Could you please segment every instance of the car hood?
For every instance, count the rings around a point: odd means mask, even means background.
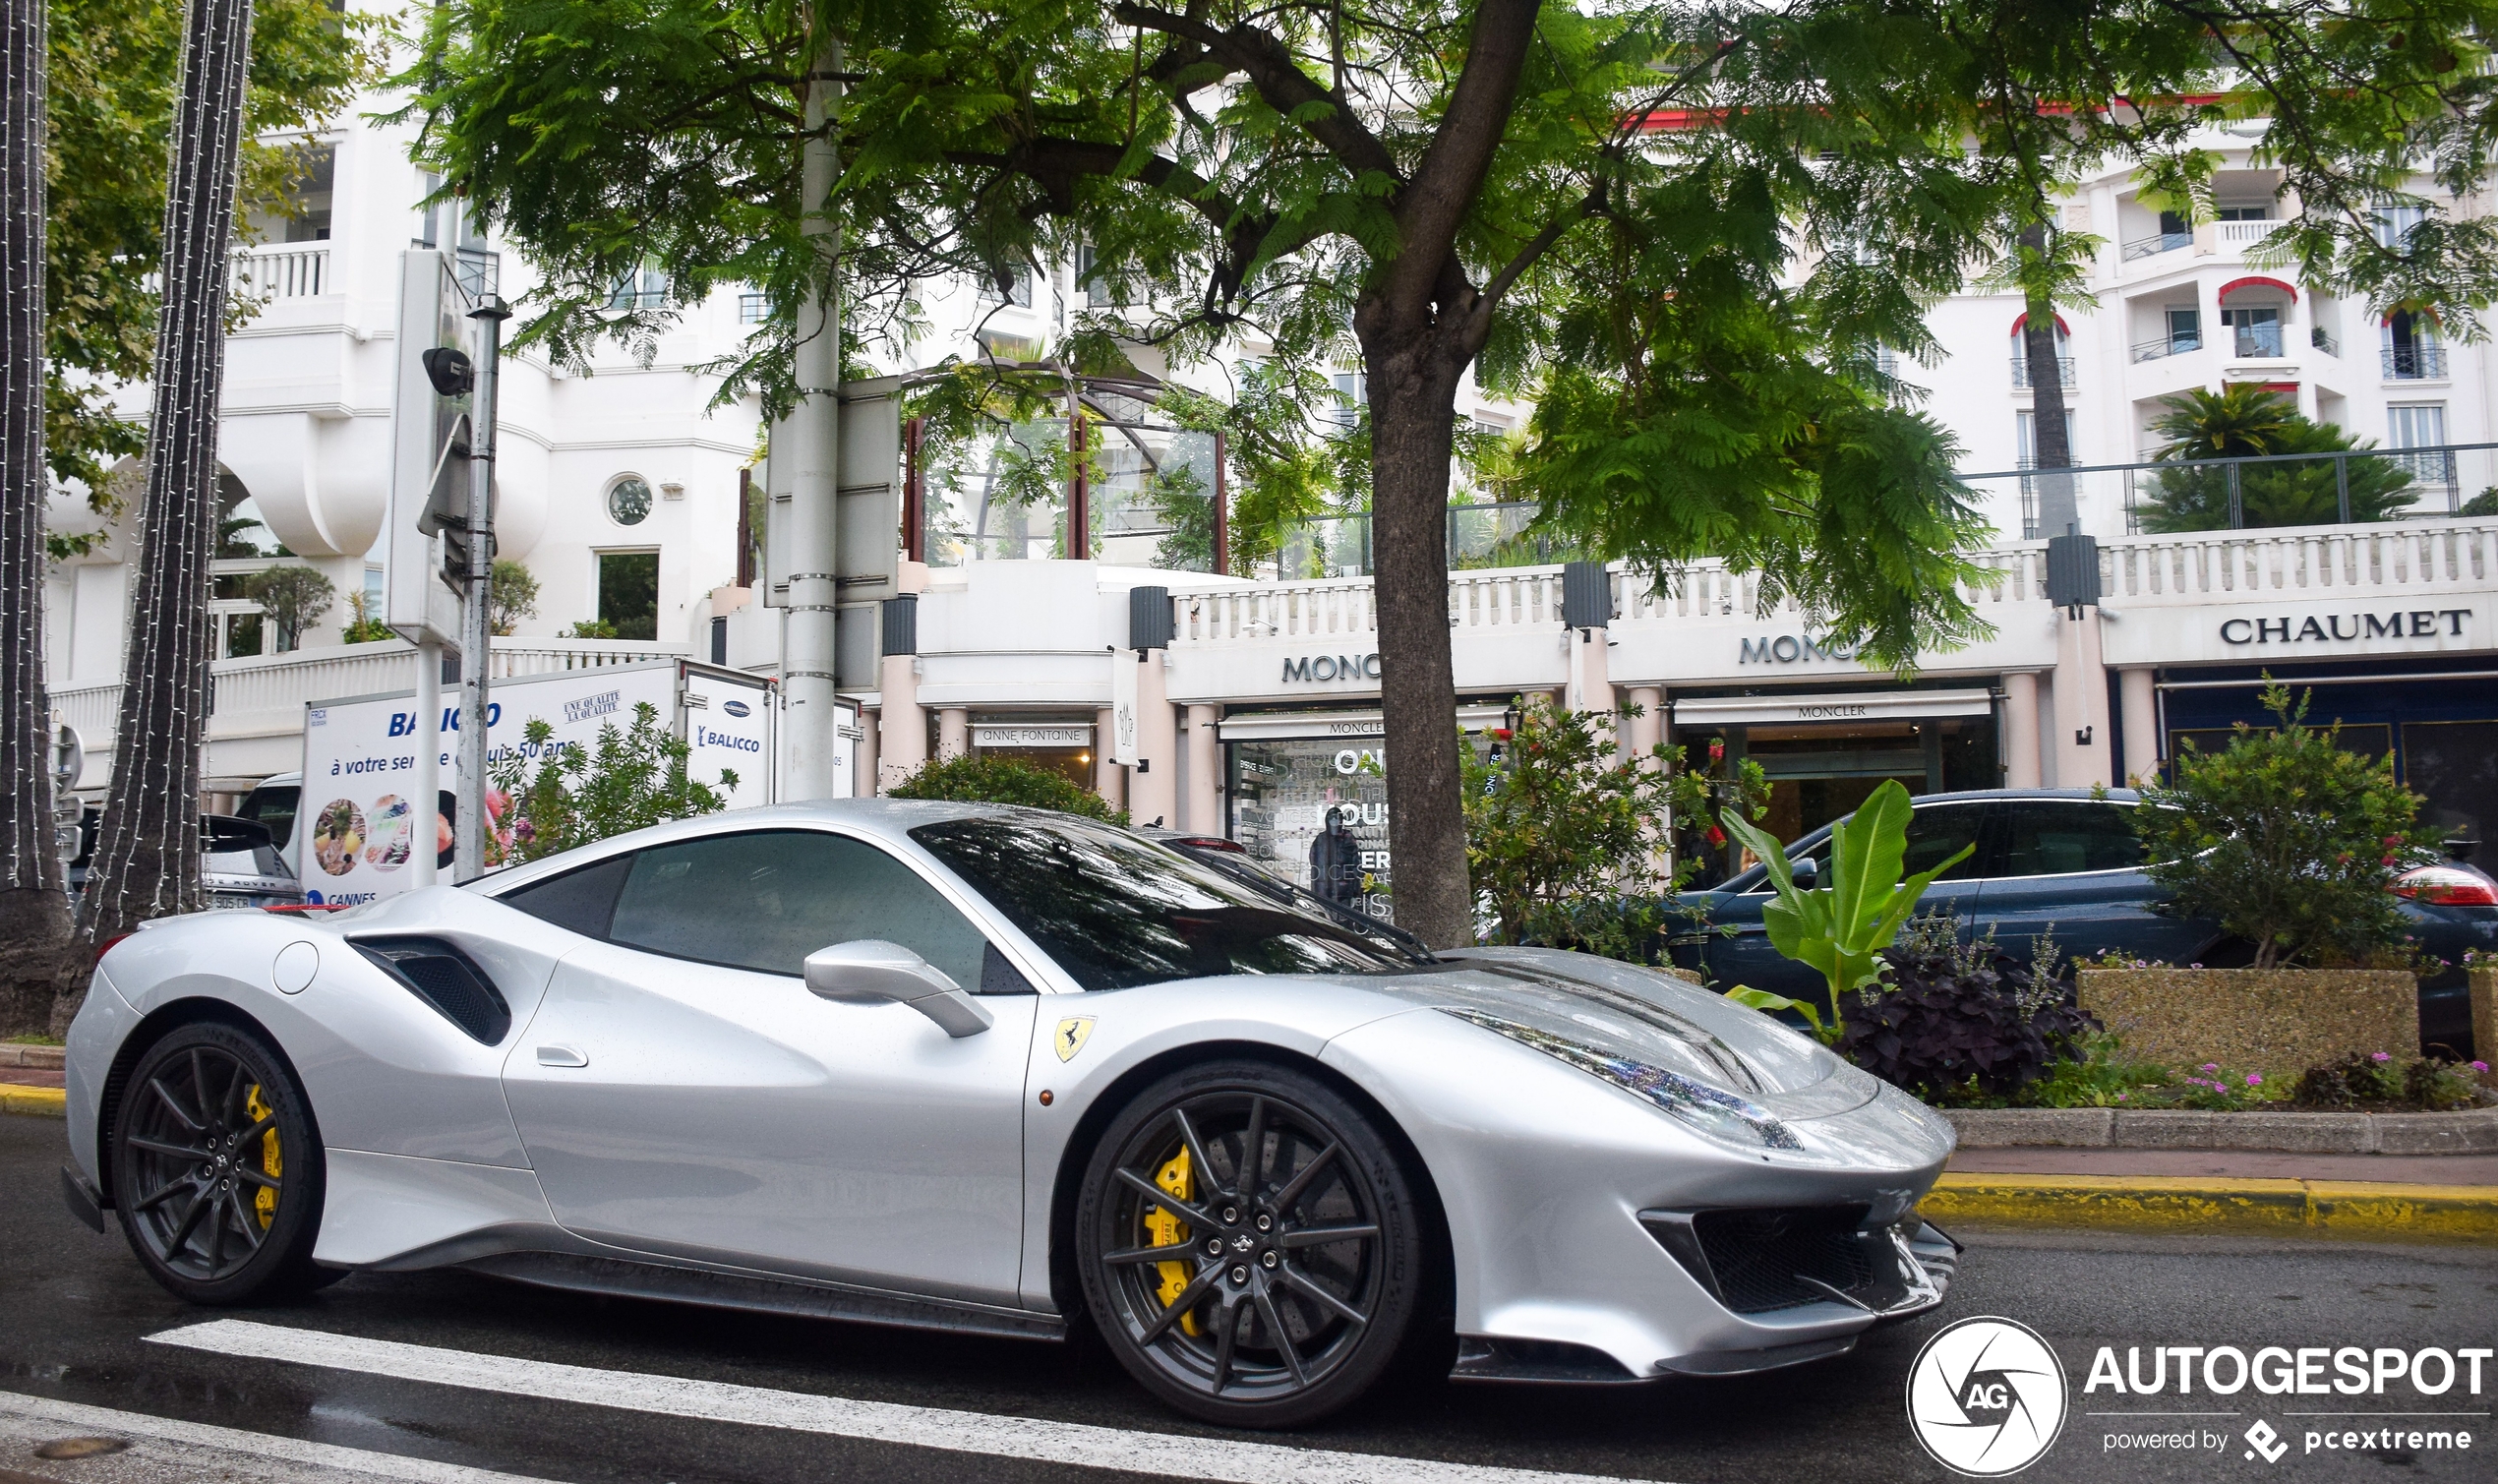
[[[1877,1081],[1773,1018],[1724,998],[1672,972],[1556,950],[1483,947],[1443,953],[1440,968],[1367,985],[1375,990],[1432,1008],[1496,1020],[1576,1043],[1602,1055],[1658,1067],[1761,1104],[1787,1119],[1831,1116],[1861,1106],[1877,1093]]]

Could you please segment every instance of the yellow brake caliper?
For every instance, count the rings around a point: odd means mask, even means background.
[[[263,1171],[273,1180],[282,1177],[282,1162],[279,1136],[273,1124],[263,1136],[262,1147]],[[278,1191],[264,1185],[256,1190],[254,1204],[261,1227],[266,1231],[271,1225],[276,1208]],[[255,1122],[272,1116],[272,1110],[263,1101],[261,1085],[254,1084],[247,1092],[246,1112]]]
[[[1159,1206],[1149,1208],[1144,1221],[1153,1247],[1179,1246],[1191,1240],[1191,1228],[1174,1214]],[[1184,1201],[1192,1199],[1192,1174],[1189,1153],[1184,1146],[1158,1173],[1155,1184],[1175,1198]],[[1179,1262],[1163,1262],[1156,1265],[1160,1280],[1157,1296],[1166,1308],[1179,1297],[1189,1283],[1189,1265]],[[1193,1315],[1185,1315],[1179,1323],[1184,1333],[1193,1336],[1200,1333]]]

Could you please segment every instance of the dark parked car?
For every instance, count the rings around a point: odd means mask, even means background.
[[[265,824],[246,817],[201,814],[203,902],[210,910],[265,908],[302,904],[302,887]],[[89,805],[82,813],[80,851],[68,869],[68,885],[73,899],[84,893],[102,813],[101,806]]]
[[[2214,922],[2165,912],[2166,893],[2142,870],[2143,851],[2125,816],[2140,801],[2130,790],[2000,790],[1927,795],[1914,801],[1904,872],[1923,872],[1968,845],[1976,850],[1932,885],[1920,910],[1953,914],[1965,934],[1992,928],[1997,942],[2014,957],[2027,958],[2038,935],[2052,927],[2058,952],[2088,957],[2105,951],[2180,965],[2244,966],[2252,946],[2226,936]],[[2456,864],[2434,864],[2409,872],[2396,884],[2410,934],[2424,950],[2453,966],[2421,980],[2422,1047],[2472,1055],[2465,951],[2498,952],[2498,892],[2480,872]],[[1745,984],[1801,999],[1821,999],[1827,991],[1815,971],[1780,955],[1767,939],[1761,911],[1774,897],[1763,866],[1755,864],[1709,891],[1684,893],[1684,904],[1702,909],[1715,932],[1679,934],[1673,956],[1683,967],[1702,970],[1719,988]],[[1785,847],[1801,878],[1816,863],[1830,834],[1827,825]]]

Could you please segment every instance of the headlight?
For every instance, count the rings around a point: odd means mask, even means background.
[[[1445,1013],[1503,1036],[1579,1069],[1644,1098],[1702,1134],[1739,1146],[1800,1151],[1803,1147],[1791,1129],[1768,1110],[1740,1097],[1658,1066],[1612,1054],[1554,1034],[1468,1008],[1440,1006]]]

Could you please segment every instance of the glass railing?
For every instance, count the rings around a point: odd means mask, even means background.
[[[2025,540],[2056,535],[2067,520],[2086,530],[2154,534],[2235,529],[2372,524],[2471,514],[2498,515],[2498,445],[2482,444],[2216,459],[2156,459],[2132,464],[2017,470],[1960,475],[1975,504],[2008,532],[2016,522]]]
[[[2127,262],[2192,246],[2193,238],[2191,231],[2179,232],[2163,232],[2123,243],[2121,248],[2122,258]]]
[[[2278,358],[2284,355],[2282,330],[2278,323],[2270,324],[2232,326],[2235,356],[2243,358]]]
[[[2198,351],[2204,346],[2200,333],[2179,331],[2158,339],[2137,343],[2131,347],[2131,359],[2137,363]]]

